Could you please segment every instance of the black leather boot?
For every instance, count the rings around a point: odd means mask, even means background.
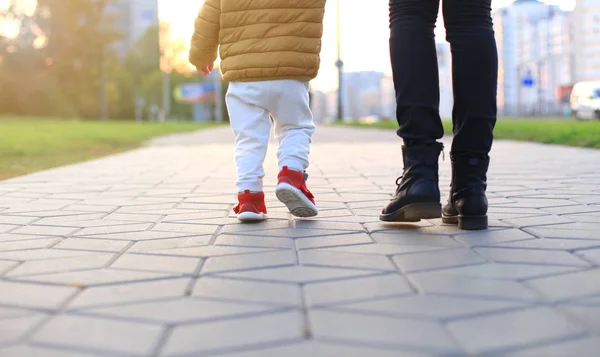
[[[433,219],[441,217],[441,211],[438,170],[439,156],[443,149],[443,144],[435,142],[430,144],[402,146],[404,166],[403,175],[397,181],[398,187],[394,196],[390,202],[383,210],[380,216],[380,220],[388,222],[417,222],[423,219]]]
[[[442,221],[448,224],[458,224],[458,227],[463,230],[484,230],[488,228],[488,219],[487,215],[488,207],[488,202],[485,194],[487,187],[487,173],[489,166],[489,157],[481,158],[453,155],[451,152],[452,168],[452,179],[449,199],[443,210]]]

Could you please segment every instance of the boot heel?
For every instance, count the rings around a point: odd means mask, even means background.
[[[419,221],[422,219],[436,219],[442,217],[441,212],[442,208],[440,203],[417,203],[409,205],[404,208],[404,216],[407,221]]]
[[[488,229],[488,219],[487,215],[485,216],[458,216],[458,228],[462,230],[484,230]]]
[[[418,222],[423,219],[435,219],[441,217],[441,204],[437,203],[417,203],[409,205],[389,214],[384,214],[380,215],[380,220],[387,222]]]

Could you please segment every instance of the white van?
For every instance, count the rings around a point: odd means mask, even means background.
[[[574,85],[571,96],[571,109],[573,116],[577,119],[600,119],[600,82],[579,82]]]

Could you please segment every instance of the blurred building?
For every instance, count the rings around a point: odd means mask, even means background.
[[[575,81],[575,43],[573,27],[573,12],[562,11],[558,8],[550,7],[547,16],[525,23],[523,29],[520,68],[531,73],[535,85],[529,88],[521,85],[520,97],[521,105],[521,112],[537,114],[561,114],[568,103],[562,102],[558,92],[559,88],[570,85]]]
[[[382,118],[388,119],[395,120],[396,116],[396,102],[395,89],[392,75],[385,75],[381,80],[381,110],[380,114]]]
[[[444,119],[448,119],[452,117],[453,100],[452,81],[452,63],[450,45],[447,43],[437,43],[436,48],[438,60],[440,91],[440,101],[439,106],[440,116]]]
[[[312,91],[311,100],[311,109],[313,113],[313,118],[316,123],[321,123],[326,121],[330,119],[328,111],[328,96],[325,92],[319,91]]]
[[[574,15],[575,49],[576,77],[577,81],[600,81],[600,0],[577,0]]]
[[[116,0],[115,3],[110,5],[109,11],[118,14],[117,29],[123,36],[122,40],[116,46],[118,52],[123,54],[133,46],[140,37],[144,35],[149,28],[155,26],[159,26],[159,9],[158,0]],[[157,45],[159,40],[157,35]]]
[[[344,108],[343,109],[345,118],[357,119],[369,116],[382,116],[382,108],[381,101],[382,97],[381,88],[381,82],[385,73],[372,71],[365,71],[363,72],[347,72],[343,74],[344,82],[344,86],[342,91]]]
[[[559,87],[571,84],[574,80],[575,66],[574,31],[573,14],[562,10],[557,6],[545,4],[537,0],[517,0],[513,4],[494,13],[494,22],[499,54],[499,77],[498,104],[500,113],[504,115],[535,114],[546,114],[560,111],[562,105],[558,93]]]

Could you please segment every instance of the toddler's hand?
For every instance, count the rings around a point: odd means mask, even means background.
[[[197,71],[205,77],[207,77],[211,73],[213,69],[213,65],[211,63],[211,65],[199,68],[200,67],[196,67]]]

